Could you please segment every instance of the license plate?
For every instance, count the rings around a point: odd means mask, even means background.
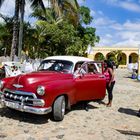
[[[17,103],[9,102],[6,101],[5,103],[7,107],[9,107],[15,109],[19,109],[20,107],[21,106]]]

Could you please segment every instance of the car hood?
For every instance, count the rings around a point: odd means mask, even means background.
[[[24,90],[33,92],[34,87],[37,87],[39,85],[44,85],[49,83],[53,81],[59,80],[70,79],[72,78],[72,74],[68,74],[57,72],[47,72],[37,71],[39,72],[34,72],[26,74],[19,75],[14,78],[9,82],[8,83],[5,88],[16,90]],[[18,85],[19,87],[16,86]]]

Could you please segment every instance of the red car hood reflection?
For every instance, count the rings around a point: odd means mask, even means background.
[[[10,82],[8,82],[10,83],[6,85],[6,88],[15,90],[16,88],[16,87],[12,85],[21,85],[24,87],[22,88],[18,88],[18,90],[31,91],[39,85],[42,85],[46,83],[47,84],[49,82],[53,81],[66,79],[70,79],[72,78],[72,74],[67,74],[59,72],[45,72],[40,71],[38,72],[34,72],[26,74],[20,75],[16,77]]]

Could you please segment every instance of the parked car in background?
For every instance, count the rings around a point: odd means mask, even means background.
[[[80,101],[90,101],[98,99],[104,99],[106,90],[106,82],[105,77],[103,74],[103,64],[100,62],[95,62],[90,59],[82,57],[74,56],[52,56],[54,57],[49,57],[43,60],[40,65],[37,71],[25,74],[17,75],[19,76],[5,78],[0,81],[1,104],[6,107],[21,111],[26,112],[37,114],[46,114],[52,112],[54,119],[58,121],[63,120],[66,109],[70,109],[71,105],[75,104]]]

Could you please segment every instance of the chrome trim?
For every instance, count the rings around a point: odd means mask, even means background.
[[[31,92],[27,92],[16,90],[15,91],[7,89],[6,87],[3,92],[7,92],[5,91],[10,92],[14,94],[22,95],[23,93],[23,95],[32,96],[33,94],[33,98],[37,99],[37,98],[36,94]]]
[[[25,86],[17,84],[13,84],[14,87],[19,88],[23,88]]]
[[[26,106],[34,107],[36,106],[40,107],[44,107],[45,103],[46,102],[42,99],[38,99],[36,95],[36,94],[29,92],[19,91],[17,90],[15,91],[7,89],[4,89],[4,92],[2,92],[3,97],[5,100],[6,101],[13,103],[17,103],[21,105],[24,104]]]
[[[14,107],[10,106],[12,107],[5,105],[9,103],[13,103],[15,102],[12,102],[6,101],[3,95],[0,95],[0,104],[4,107],[8,107],[19,111],[31,113],[41,115],[50,113],[52,111],[52,107],[44,108],[40,108],[32,107],[24,105],[24,103],[23,101],[21,105],[17,103],[14,104],[18,105],[15,107]]]

